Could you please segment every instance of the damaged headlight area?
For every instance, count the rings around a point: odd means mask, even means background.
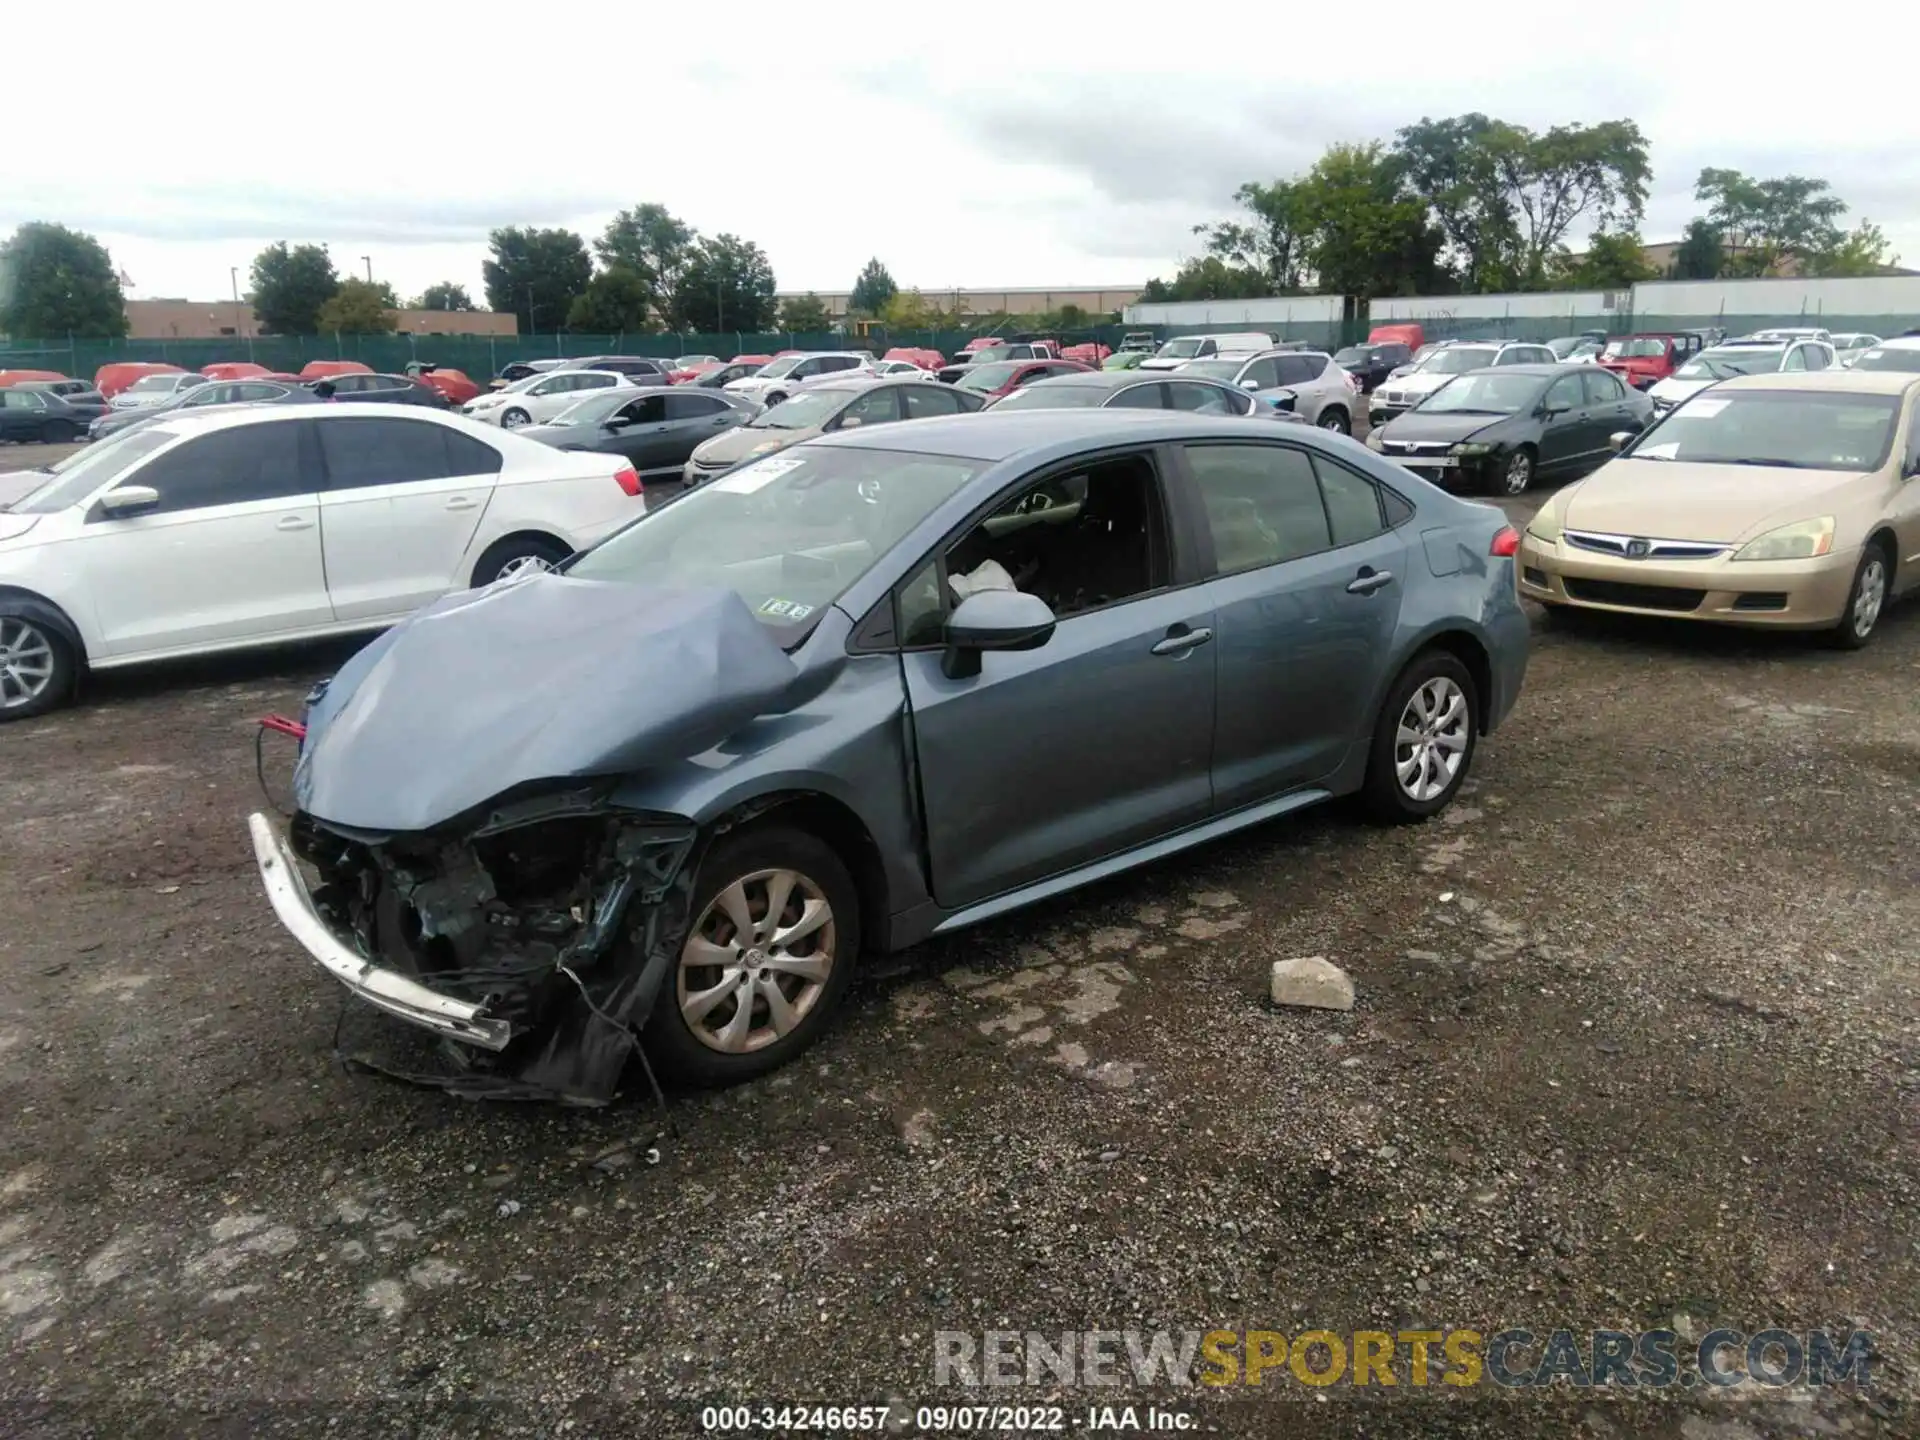
[[[288,834],[293,853],[320,874],[308,895],[311,911],[330,935],[365,961],[361,976],[348,976],[309,943],[317,959],[364,999],[451,1039],[449,1074],[422,1074],[355,1057],[358,1063],[386,1074],[477,1098],[530,1098],[600,1105],[611,1099],[663,981],[670,975],[688,926],[699,832],[688,820],[611,808],[591,790],[541,797],[489,811],[476,826],[457,833],[366,835],[297,815]],[[465,1033],[415,1004],[389,1003],[375,981],[418,1002],[414,983],[468,1019]]]

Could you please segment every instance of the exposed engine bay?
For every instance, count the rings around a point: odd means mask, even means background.
[[[698,832],[688,821],[610,809],[590,790],[504,807],[464,833],[364,836],[297,814],[289,835],[295,853],[320,873],[312,903],[331,930],[374,963],[398,971],[447,996],[481,1005],[486,1016],[510,1026],[512,1038],[497,1052],[443,1041],[450,1068],[445,1074],[399,1069],[364,1056],[350,1057],[357,1066],[473,1098],[526,1098],[594,1105],[610,1102],[662,983],[671,972],[688,925]]]

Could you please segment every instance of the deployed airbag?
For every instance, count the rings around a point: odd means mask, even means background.
[[[782,710],[798,669],[735,593],[724,589],[668,590],[543,574],[442,598],[389,631],[346,663],[311,706],[295,780],[296,803],[315,819],[362,831],[409,832],[430,829],[526,782],[625,774],[709,749],[758,715]]]

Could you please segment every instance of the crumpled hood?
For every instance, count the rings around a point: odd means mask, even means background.
[[[293,789],[300,808],[317,819],[361,831],[392,833],[430,829],[528,781],[619,775],[702,752],[760,714],[780,710],[799,670],[734,591],[674,590],[540,574],[442,598],[387,632],[346,663],[311,708]]]

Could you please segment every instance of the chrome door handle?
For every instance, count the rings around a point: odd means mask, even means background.
[[[1169,635],[1152,646],[1151,653],[1158,655],[1182,655],[1214,638],[1211,628],[1196,628],[1177,635]]]
[[[477,502],[467,496],[456,496],[448,501],[444,508],[450,511],[460,511],[475,508]]]
[[[313,521],[304,517],[296,515],[290,515],[279,518],[275,528],[280,531],[298,531],[313,528]]]
[[[1357,576],[1345,587],[1350,594],[1369,595],[1391,583],[1394,578],[1390,571],[1367,571]]]

